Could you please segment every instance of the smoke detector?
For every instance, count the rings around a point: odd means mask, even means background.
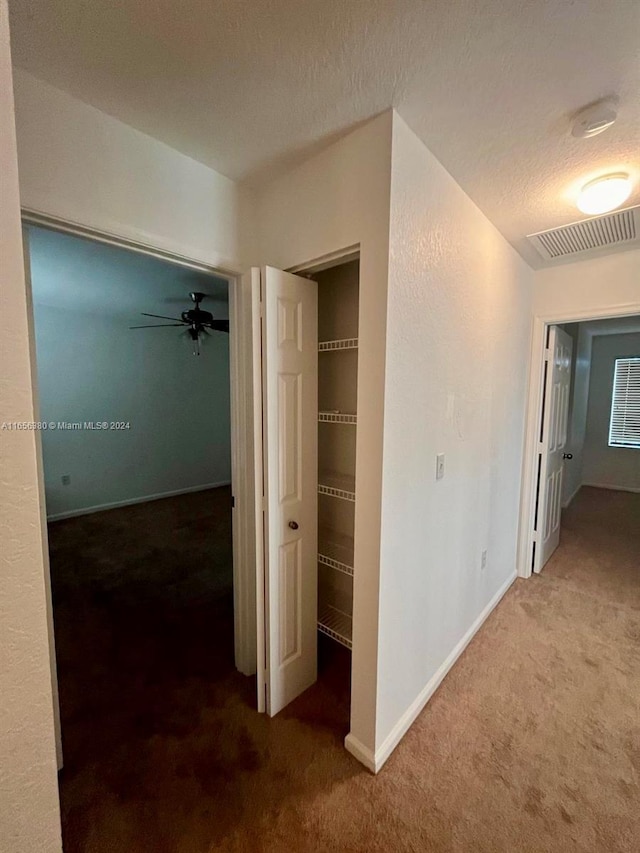
[[[617,117],[617,113],[614,107],[612,100],[607,99],[588,106],[579,111],[574,117],[571,132],[572,136],[583,139],[590,138],[599,134],[606,130],[613,125]]]

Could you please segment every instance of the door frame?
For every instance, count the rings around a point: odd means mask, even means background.
[[[254,579],[255,593],[257,668],[257,708],[260,713],[265,713],[267,708],[266,696],[267,668],[267,642],[266,633],[268,622],[266,591],[266,581],[264,511],[265,500],[263,430],[263,420],[265,416],[265,404],[263,391],[262,310],[263,293],[262,268],[253,266],[244,276],[244,290],[251,305],[251,315],[253,399],[254,458],[252,466],[254,511],[252,522],[256,531],[263,531],[254,538]],[[289,267],[283,268],[284,272],[311,278],[313,274],[361,258],[361,243],[356,243]],[[261,501],[256,500],[258,495],[262,496]],[[352,656],[351,673],[354,665]]]
[[[522,578],[529,578],[533,575],[532,565],[533,533],[537,492],[537,471],[538,441],[542,410],[545,354],[548,326],[630,316],[640,313],[640,301],[622,305],[612,305],[598,309],[592,308],[581,311],[571,310],[549,314],[534,314],[531,337],[531,350],[526,408],[524,445],[517,558],[517,575]]]
[[[234,618],[234,656],[236,668],[244,675],[253,675],[256,671],[256,626],[253,515],[252,424],[251,301],[243,291],[241,270],[226,269],[116,235],[22,207],[21,212],[22,227],[34,226],[77,236],[154,257],[182,267],[217,275],[227,280],[229,286],[231,473],[233,499],[232,526]],[[44,497],[44,482],[41,435],[36,431],[36,442],[38,458],[38,485]],[[55,649],[53,635],[50,639],[52,660],[52,678],[55,679]],[[37,374],[32,373],[32,388],[36,405],[38,400]],[[30,322],[30,345],[35,349],[35,332]],[[27,276],[28,302],[31,303],[31,279]],[[48,567],[48,546],[45,538],[43,543]],[[43,521],[46,531],[46,510],[43,502]],[[24,245],[25,259],[28,258],[28,246]]]

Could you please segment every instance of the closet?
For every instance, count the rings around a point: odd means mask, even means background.
[[[359,260],[350,259],[330,268],[306,270],[306,274],[285,272],[272,267],[252,271],[254,358],[254,436],[256,484],[255,496],[258,639],[257,707],[273,716],[318,679],[318,642],[323,657],[327,650],[333,676],[351,668],[350,656],[341,647],[351,650],[353,605],[358,373]]]
[[[318,630],[350,650],[352,642],[353,579],[354,569],[354,524],[356,493],[355,473],[357,426],[359,261],[355,260],[312,274],[318,286]]]

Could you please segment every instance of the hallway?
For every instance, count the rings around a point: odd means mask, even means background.
[[[227,614],[226,633],[231,636],[229,600],[185,590],[177,581],[167,594],[158,590],[155,577],[139,572],[127,596],[114,593],[113,582],[91,576],[83,593],[81,577],[57,579],[58,609],[65,607],[59,647],[66,755],[62,783],[65,853],[210,853],[214,851],[330,851],[480,853],[630,853],[640,847],[640,655],[640,496],[584,488],[566,513],[561,545],[539,578],[516,581],[376,779],[341,748],[348,714],[340,681],[322,680],[274,719],[258,716],[253,709],[253,681],[234,673],[228,644],[212,649],[213,614]],[[115,620],[109,627],[104,620],[108,611]]]

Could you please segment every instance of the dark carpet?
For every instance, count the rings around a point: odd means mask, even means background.
[[[216,851],[454,851],[458,853],[636,853],[640,841],[640,496],[584,488],[564,517],[562,544],[540,577],[516,582],[475,638],[377,778],[370,775],[341,747],[348,725],[348,654],[333,644],[322,647],[322,675],[317,684],[273,720],[254,712],[254,683],[233,669],[228,492],[218,490],[53,524],[50,529],[65,755],[61,783],[64,841],[66,853],[210,853]]]

